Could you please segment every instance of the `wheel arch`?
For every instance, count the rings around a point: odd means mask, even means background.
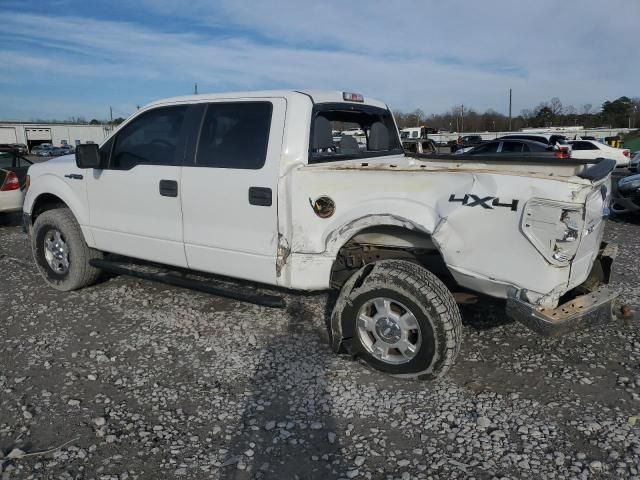
[[[439,244],[434,239],[431,231],[407,219],[389,215],[376,215],[355,221],[336,232],[327,242],[328,250],[333,259],[330,282],[332,286],[340,288],[348,278],[366,264],[385,259],[395,259],[411,261],[421,265],[439,276],[449,274]],[[344,274],[345,267],[351,271]]]
[[[35,221],[38,216],[46,211],[56,208],[69,208],[69,206],[58,196],[54,194],[46,192],[48,193],[42,193],[36,197],[32,204],[30,212],[31,218],[31,223],[36,222]]]
[[[53,175],[42,175],[33,180],[24,203],[23,210],[31,216],[31,223],[33,224],[39,215],[44,212],[53,208],[68,208],[80,226],[86,242],[90,247],[94,246],[93,236],[87,226],[89,222],[89,211],[87,203],[79,197],[79,193],[59,178]]]

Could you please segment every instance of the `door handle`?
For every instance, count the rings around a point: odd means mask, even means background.
[[[172,197],[178,197],[178,185],[177,181],[173,180],[160,180],[159,185],[159,192],[161,196]]]
[[[251,205],[264,206],[272,206],[272,191],[270,188],[262,187],[249,187],[249,202]]]

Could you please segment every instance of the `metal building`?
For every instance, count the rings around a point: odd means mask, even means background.
[[[6,122],[0,122],[0,144],[8,144],[17,143],[27,145],[30,151],[34,146],[44,143],[50,143],[57,146],[66,144],[73,145],[78,145],[82,143],[101,143],[114,129],[114,125],[86,125],[55,123]]]

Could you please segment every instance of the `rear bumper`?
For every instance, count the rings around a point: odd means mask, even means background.
[[[20,190],[13,190],[7,191],[0,192],[0,212],[13,212],[18,211],[22,209],[23,196],[23,192]]]
[[[530,329],[544,336],[555,337],[574,331],[581,330],[610,323],[616,319],[617,309],[617,294],[608,286],[613,260],[617,252],[616,246],[603,243],[599,254],[586,281],[569,293],[578,294],[574,298],[552,309],[537,306],[516,298],[507,298],[506,311],[507,315],[523,324]]]

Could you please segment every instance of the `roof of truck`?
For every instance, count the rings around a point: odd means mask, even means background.
[[[271,98],[277,97],[286,99],[291,97],[303,95],[312,98],[314,103],[352,103],[357,104],[360,102],[346,102],[343,98],[343,91],[316,90],[266,90],[264,91],[228,92],[218,93],[204,93],[200,94],[174,97],[158,100],[145,105],[144,109],[154,106],[176,103],[189,103],[228,99]],[[385,108],[388,106],[383,102],[365,95],[363,104]]]

